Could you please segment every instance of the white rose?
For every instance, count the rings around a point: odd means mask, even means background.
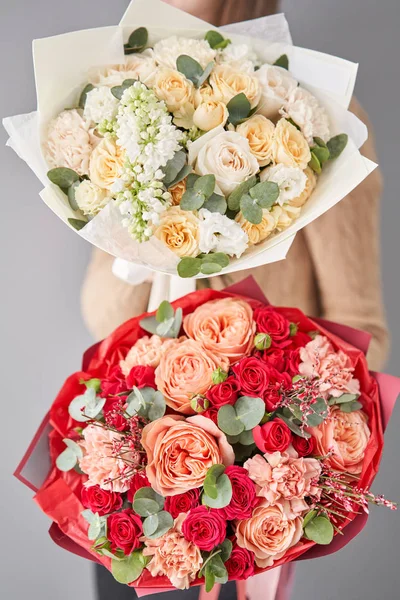
[[[50,167],[66,167],[75,171],[80,175],[88,174],[89,168],[89,160],[93,148],[92,139],[89,130],[90,124],[83,119],[77,110],[73,109],[63,111],[54,119],[49,123],[47,138],[43,147],[45,158]]]
[[[87,94],[84,109],[84,118],[89,121],[97,124],[104,120],[104,119],[110,121],[116,116],[118,108],[118,100],[114,97],[109,88],[105,86],[101,86],[92,90]]]
[[[125,159],[125,151],[119,147],[111,137],[106,137],[100,142],[93,151],[90,160],[89,174],[92,181],[101,188],[111,189],[121,174]]]
[[[193,123],[200,129],[204,131],[208,131],[220,125],[224,126],[228,118],[229,114],[226,105],[219,101],[208,100],[201,103],[196,109],[193,116]]]
[[[275,117],[290,95],[297,87],[298,83],[290,74],[286,69],[268,64],[264,64],[254,73],[260,84],[262,92],[260,103],[258,108],[258,112],[269,118]]]
[[[219,63],[223,63],[228,64],[235,69],[241,71],[248,73],[253,73],[255,65],[259,66],[260,62],[256,54],[250,46],[244,43],[242,44],[235,44],[231,43],[225,48],[218,52],[217,61]]]
[[[249,101],[252,108],[258,105],[261,95],[261,87],[257,78],[253,74],[249,74],[233,68],[229,65],[221,64],[215,67],[211,73],[209,81],[214,92],[215,98],[227,104],[233,97],[243,92]]]
[[[156,62],[154,58],[153,50],[147,48],[144,52],[129,55],[124,63],[105,67],[99,70],[93,71],[89,78],[89,82],[95,85],[106,86],[110,88],[121,85],[125,79],[138,79],[144,83],[151,85],[153,76],[156,69]]]
[[[176,60],[181,55],[188,55],[199,63],[204,69],[209,62],[213,61],[216,55],[216,51],[211,48],[207,41],[174,36],[161,40],[154,45],[154,58],[158,64],[169,68],[176,69]]]
[[[189,152],[189,161],[197,154],[195,170],[199,175],[214,174],[216,179],[216,184],[225,195],[229,195],[239,184],[251,176],[256,174],[259,169],[258,161],[252,153],[249,146],[248,140],[236,132],[224,131],[222,127],[218,127],[202,137],[191,145]],[[214,136],[209,135],[214,132],[217,132]]]
[[[85,215],[92,216],[96,215],[101,209],[105,207],[110,200],[106,190],[102,189],[95,184],[88,180],[84,180],[75,188],[75,199],[80,209]]]
[[[320,105],[318,99],[305,89],[299,87],[290,94],[282,109],[281,114],[292,119],[300,128],[304,135],[308,143],[312,145],[314,137],[319,137],[326,142],[330,137],[329,119],[324,107]]]
[[[200,209],[199,214],[200,219],[199,228],[200,239],[199,248],[202,253],[217,252],[222,252],[230,256],[236,256],[238,259],[248,247],[248,236],[238,223],[219,213],[213,213],[205,209]]]
[[[281,205],[291,200],[300,196],[306,187],[307,180],[307,176],[301,169],[293,167],[287,167],[282,164],[277,164],[279,165],[269,167],[263,170],[260,175],[260,180],[273,182],[277,184],[280,192],[277,203]]]

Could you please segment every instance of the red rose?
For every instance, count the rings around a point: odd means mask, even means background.
[[[199,506],[200,490],[198,489],[193,489],[185,493],[167,497],[165,501],[165,510],[169,512],[175,520],[181,513],[186,513],[190,511],[190,510]]]
[[[126,384],[128,389],[132,389],[134,387],[140,388],[145,387],[151,387],[156,389],[155,378],[155,369],[150,366],[136,366],[131,369],[126,379]]]
[[[234,365],[232,369],[238,381],[242,393],[254,397],[263,397],[263,393],[268,387],[271,367],[255,356],[243,358],[238,364]]]
[[[281,397],[283,391],[290,388],[292,384],[292,376],[285,372],[280,374],[275,368],[270,367],[269,372],[269,382],[268,386],[264,392],[263,398],[268,412],[272,412],[280,405]]]
[[[234,540],[231,554],[225,565],[228,573],[229,579],[240,580],[244,580],[255,574],[254,573],[255,555],[250,551],[237,545],[236,541]]]
[[[300,355],[300,347],[293,350],[288,350],[286,353],[286,363],[287,367],[286,369],[289,375],[292,377],[299,374],[299,366],[301,362]]]
[[[316,449],[316,439],[312,436],[308,439],[295,435],[293,435],[292,443],[294,448],[300,457],[305,457],[310,455],[314,453]]]
[[[258,504],[258,499],[256,495],[256,490],[254,482],[249,477],[247,472],[243,467],[237,466],[228,466],[225,470],[225,474],[229,477],[232,487],[232,497],[229,505],[220,510],[227,520],[242,519],[246,519],[251,517],[253,508]]]
[[[304,332],[300,331],[298,331],[295,335],[290,338],[291,346],[294,349],[304,347],[312,340],[311,336]]]
[[[287,319],[277,312],[270,306],[264,306],[254,310],[254,318],[257,324],[257,332],[268,334],[271,338],[271,346],[284,347],[290,344],[290,323]]]
[[[107,519],[107,537],[111,544],[112,550],[121,549],[125,555],[130,555],[132,551],[139,548],[141,544],[139,540],[143,532],[142,526],[142,522],[139,516],[135,514],[132,509],[126,509],[124,510],[110,515]]]
[[[219,409],[218,407],[210,406],[207,410],[200,414],[210,419],[217,425],[218,425],[218,413]]]
[[[267,350],[260,353],[260,358],[280,372],[284,372],[286,369],[286,357],[285,353],[282,349],[278,348],[271,348]]]
[[[100,517],[109,514],[120,509],[123,503],[122,496],[118,493],[104,490],[97,485],[89,487],[82,487],[81,494],[81,501],[84,507],[91,510],[94,513],[98,513]]]
[[[144,472],[138,472],[131,478],[130,483],[130,488],[127,492],[127,500],[132,503],[135,493],[140,489],[144,487],[150,487],[150,483],[147,478]]]
[[[106,377],[102,379],[101,386],[101,396],[104,397],[113,396],[118,394],[127,390],[125,378],[119,366],[114,366],[110,371]]]
[[[220,407],[227,404],[234,404],[238,398],[240,387],[238,381],[234,377],[230,376],[223,382],[213,386],[209,389],[206,395],[212,406],[216,407]]]
[[[200,550],[210,551],[223,542],[226,536],[226,521],[220,511],[210,509],[205,506],[200,506],[191,510],[188,514],[182,525],[182,533],[187,540],[193,542]]]
[[[263,453],[284,452],[289,446],[292,440],[292,433],[287,425],[281,420],[281,419],[277,418],[267,422],[261,426],[256,426],[253,430],[253,434],[254,440],[257,446]]]
[[[114,397],[107,399],[107,400],[103,408],[104,417],[107,424],[108,425],[119,431],[123,431],[127,429],[128,425],[128,422],[123,413],[126,397]]]

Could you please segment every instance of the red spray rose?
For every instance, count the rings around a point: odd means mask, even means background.
[[[110,491],[104,490],[97,485],[89,487],[82,487],[81,494],[81,501],[84,507],[91,510],[94,513],[98,513],[100,517],[109,514],[120,509],[123,503],[122,496],[118,493]]]
[[[185,493],[167,497],[165,501],[165,510],[169,512],[175,520],[181,513],[186,513],[190,511],[190,510],[199,506],[200,490],[198,489],[193,489]]]
[[[140,489],[144,487],[150,487],[150,483],[147,478],[144,472],[139,472],[134,475],[130,481],[130,487],[127,493],[127,499],[129,502],[133,502],[134,494]]]
[[[108,398],[103,408],[104,417],[107,424],[108,425],[121,432],[127,429],[128,425],[128,420],[124,417],[123,412],[124,407],[126,398],[125,396],[121,397],[116,397]]]
[[[257,446],[263,453],[284,452],[289,446],[292,440],[292,433],[287,425],[281,420],[281,419],[277,418],[267,422],[261,426],[256,426],[253,430],[253,434],[254,440]]]
[[[200,506],[190,511],[182,525],[182,533],[187,540],[192,542],[202,550],[210,551],[223,542],[226,536],[226,521],[220,511],[210,509],[205,506]]]
[[[264,306],[255,310],[254,314],[254,318],[257,324],[257,332],[261,333],[265,333],[269,335],[271,339],[271,345],[282,348],[290,344],[290,322],[283,316],[274,310],[274,308],[270,306]]]
[[[264,391],[268,388],[271,369],[271,367],[255,356],[242,359],[238,364],[234,365],[232,369],[238,381],[242,393],[254,397],[263,397]]]
[[[258,499],[256,495],[256,490],[254,482],[249,477],[247,471],[243,467],[237,466],[230,466],[225,469],[225,473],[230,479],[232,487],[232,497],[229,505],[219,510],[224,515],[227,520],[242,519],[246,519],[251,517],[253,508],[258,504]]]
[[[155,369],[150,366],[134,366],[129,373],[126,380],[127,389],[131,389],[134,387],[140,388],[145,387],[151,387],[156,389],[155,378]]]
[[[295,435],[293,435],[292,443],[294,448],[300,457],[306,457],[315,453],[316,447],[316,439],[312,436],[308,439]]]
[[[239,580],[244,580],[253,575],[254,575],[254,571],[255,557],[254,553],[237,545],[236,541],[233,541],[233,546],[231,554],[225,565],[230,579]]]
[[[298,331],[295,335],[290,338],[291,343],[290,347],[294,349],[303,347],[312,340],[312,337],[308,334],[304,332],[300,331]]]
[[[114,366],[110,371],[107,376],[103,379],[101,383],[101,396],[106,397],[116,395],[127,390],[125,378],[119,366]]]
[[[143,532],[141,518],[131,509],[127,509],[110,515],[107,519],[107,538],[111,543],[111,547],[114,552],[118,548],[122,550],[126,556],[127,555],[131,554],[133,550],[138,549],[142,543],[139,540]]]
[[[278,371],[282,372],[286,371],[286,354],[282,349],[273,347],[260,353],[260,358],[268,364],[270,365]]]
[[[220,407],[227,404],[234,404],[238,398],[240,387],[238,382],[232,375],[223,382],[213,386],[209,389],[206,395],[212,406],[216,407]]]
[[[301,362],[300,355],[300,347],[293,350],[288,350],[286,353],[286,367],[288,374],[292,377],[299,374],[299,366]]]
[[[210,419],[217,425],[218,425],[218,413],[219,409],[218,407],[210,406],[207,410],[202,413],[202,416],[204,416]]]

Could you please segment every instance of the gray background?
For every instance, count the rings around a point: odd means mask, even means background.
[[[38,197],[40,184],[28,167],[9,149],[5,149],[6,133],[0,128],[1,208],[0,224],[2,304],[1,319],[2,409],[0,413],[1,475],[0,551],[1,598],[14,600],[93,599],[92,572],[88,563],[63,551],[51,543],[47,533],[48,521],[31,500],[31,493],[12,477],[12,472],[65,377],[78,367],[82,351],[91,343],[80,316],[79,291],[91,248],[57,219]],[[400,269],[398,235],[400,208],[398,187],[400,122],[398,115],[400,88],[400,36],[400,1],[395,0],[287,0],[282,3],[296,44],[335,54],[360,63],[356,94],[371,116],[375,128],[379,155],[385,179],[385,191],[382,209],[382,235],[384,292],[392,338],[392,351],[387,371],[399,374],[397,355],[400,349],[399,291]],[[1,11],[0,52],[0,116],[29,112],[36,106],[31,51],[31,39],[84,28],[116,24],[128,4],[128,0],[0,0]],[[399,563],[400,515],[384,509],[373,509],[371,519],[363,533],[344,550],[328,558],[302,563],[298,566],[294,599],[299,600],[314,599],[375,600],[383,596],[386,600],[399,598],[400,574]],[[399,449],[396,432],[400,424],[400,412],[398,408],[388,429],[385,457],[375,487],[391,499],[400,499],[397,456]]]

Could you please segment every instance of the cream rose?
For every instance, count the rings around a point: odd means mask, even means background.
[[[282,231],[291,225],[293,221],[297,219],[301,211],[301,207],[295,207],[288,205],[278,206],[280,205],[276,205],[272,208],[271,213],[272,217],[275,219],[276,227],[277,231]]]
[[[255,245],[266,239],[272,234],[276,227],[276,220],[269,210],[263,208],[262,221],[258,224],[253,224],[245,219],[240,211],[237,215],[235,220],[241,227],[243,231],[247,234],[249,245]]]
[[[307,141],[301,132],[293,125],[285,119],[280,119],[276,125],[272,147],[272,156],[275,163],[280,163],[290,167],[297,167],[304,170],[311,159],[311,153]]]
[[[209,101],[215,101],[216,99],[212,87],[208,83],[204,83],[200,88],[196,89],[194,95],[194,100],[196,109],[201,103]]]
[[[159,226],[154,230],[154,235],[159,239],[173,252],[180,257],[187,256],[195,257],[199,252],[199,219],[190,211],[183,211],[178,207],[172,207],[162,214]]]
[[[237,127],[236,131],[248,140],[250,149],[257,160],[260,166],[266,166],[272,161],[272,144],[275,126],[271,121],[262,115],[257,114],[251,117]]]
[[[91,181],[102,188],[111,189],[114,183],[120,176],[125,159],[125,151],[118,146],[112,138],[106,137],[99,143],[93,151],[90,160],[89,173]]]
[[[169,111],[173,112],[177,111],[187,104],[194,104],[194,87],[193,83],[177,70],[169,68],[162,68],[156,71],[154,80],[153,89],[157,97],[165,102]]]
[[[311,195],[316,186],[317,178],[313,170],[309,167],[307,167],[304,172],[306,176],[306,183],[303,192],[297,197],[287,201],[287,204],[293,207],[301,207],[304,205]]]
[[[126,79],[138,79],[144,83],[151,85],[156,68],[156,62],[154,56],[153,50],[147,49],[142,52],[133,54],[126,57],[126,62],[121,64],[108,66],[99,70],[93,71],[90,75],[89,82],[95,85],[106,86],[110,88],[121,85]]]
[[[216,51],[211,48],[207,41],[190,38],[172,36],[161,40],[154,45],[154,57],[159,65],[171,68],[176,70],[176,64],[177,58],[181,55],[188,55],[198,62],[204,69],[208,63],[212,62],[216,55]]]
[[[259,81],[262,93],[258,110],[263,115],[270,118],[276,117],[290,95],[297,87],[298,83],[290,74],[286,69],[276,66],[264,64],[255,72],[255,76]]]
[[[200,129],[204,131],[208,131],[220,125],[224,126],[228,118],[228,111],[226,105],[222,102],[218,101],[208,100],[199,104],[194,113],[193,118],[193,123]]]
[[[229,131],[225,131],[221,128],[222,131],[213,137],[202,139],[197,140],[193,145],[197,143],[196,150],[203,143],[201,148],[198,152],[195,171],[201,175],[214,174],[216,178],[216,184],[226,196],[234,190],[237,185],[258,172],[259,168],[258,162],[251,152],[248,140],[238,133]],[[218,132],[221,130],[217,127],[214,131]]]
[[[75,171],[80,175],[88,174],[89,168],[89,161],[93,146],[89,130],[90,124],[83,119],[77,110],[73,109],[63,111],[54,119],[49,123],[47,138],[43,148],[46,161],[50,167],[66,167]]]
[[[221,64],[216,66],[213,70],[210,76],[210,84],[214,91],[215,97],[226,104],[235,96],[240,93],[244,93],[249,101],[252,108],[258,105],[261,95],[261,87],[257,78],[253,75],[236,70],[230,66]]]
[[[174,206],[179,206],[180,203],[183,195],[186,190],[186,178],[176,184],[167,191],[169,191],[171,195],[172,203]]]
[[[107,205],[111,198],[107,195],[107,191],[99,187],[89,180],[83,180],[75,189],[75,200],[81,211],[88,216],[94,216],[103,208]]]

